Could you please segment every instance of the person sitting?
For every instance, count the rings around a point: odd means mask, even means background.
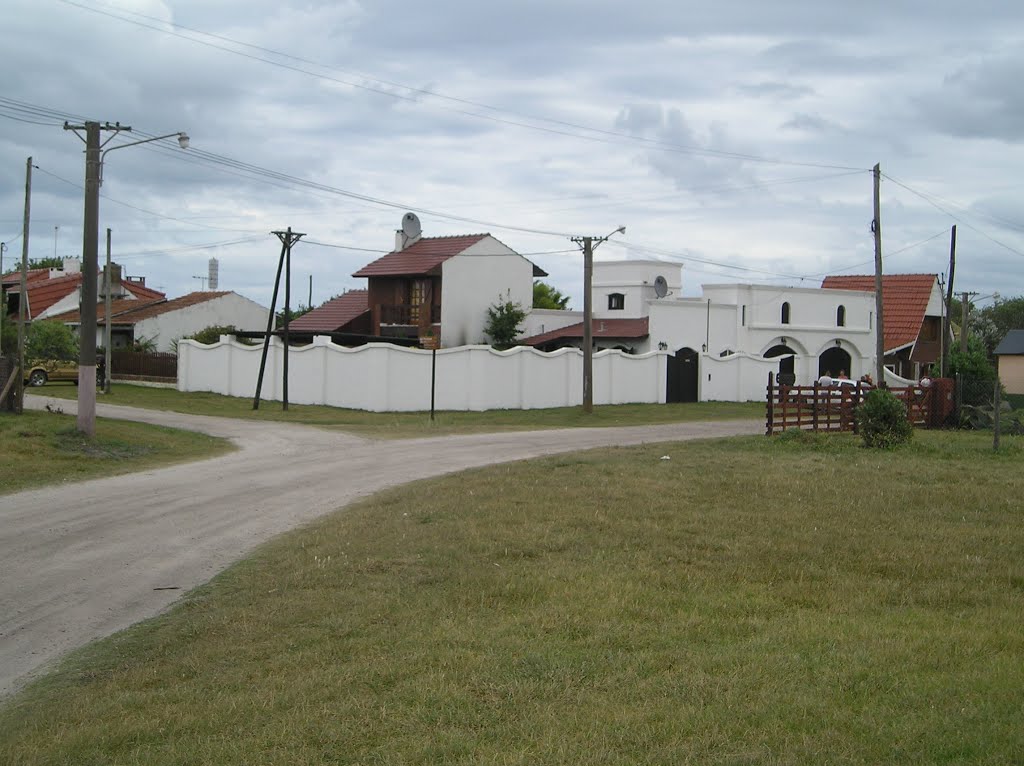
[[[839,372],[838,379],[842,380],[846,380],[849,379],[845,371],[846,370],[841,369]]]

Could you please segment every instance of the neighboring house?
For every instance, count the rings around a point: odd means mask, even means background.
[[[400,231],[396,233],[395,250],[355,272],[353,276],[367,279],[367,320],[358,317],[351,321],[368,321],[369,334],[375,336],[421,337],[431,333],[440,339],[440,346],[449,347],[485,342],[484,330],[488,307],[507,299],[529,309],[532,303],[533,278],[547,276],[545,272],[489,234],[436,237],[408,236]],[[319,321],[319,316],[308,321]]]
[[[778,374],[780,380],[808,385],[823,374],[858,376],[871,371],[873,344],[873,294],[855,290],[832,290],[736,284],[703,284],[701,298],[681,298],[681,267],[659,261],[620,261],[594,263],[592,332],[596,349],[617,348],[638,354],[657,350],[669,351],[666,401],[754,400],[763,398],[769,372]],[[579,346],[583,335],[580,311],[534,311],[526,318],[523,344],[548,349],[566,345]]]
[[[211,326],[233,326],[240,330],[265,331],[270,310],[242,296],[229,291],[192,292],[175,299],[163,299],[131,304],[120,302],[113,304],[110,319],[111,324],[112,348],[127,347],[138,341],[151,340],[156,344],[156,351],[163,352],[174,351],[177,340]],[[102,303],[97,309],[96,344],[103,345],[107,319]],[[80,312],[76,309],[53,317],[77,329],[80,324]]]
[[[932,365],[940,363],[943,347],[942,336],[943,298],[936,274],[893,274],[882,276],[882,283],[884,366],[897,375],[912,380],[920,379]],[[874,294],[876,278],[872,275],[827,276],[821,286],[826,289],[859,290]]]
[[[49,319],[71,310],[77,311],[80,305],[82,278],[79,258],[64,258],[63,269],[38,269],[27,272],[26,293],[27,319],[31,321]],[[122,277],[120,265],[112,264],[111,299],[116,304],[139,301],[145,303],[165,299],[165,293],[146,287],[144,277]],[[17,318],[21,299],[20,273],[14,272],[3,276],[2,283],[8,314]],[[102,300],[105,296],[102,273],[97,280],[98,297]]]
[[[997,359],[999,379],[1007,394],[1014,395],[1024,395],[1024,329],[1010,330],[993,352]]]

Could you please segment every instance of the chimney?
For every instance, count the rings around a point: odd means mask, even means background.
[[[63,260],[62,270],[64,275],[77,274],[81,272],[81,261],[76,257],[65,257]]]
[[[394,251],[397,252],[403,250],[405,247],[407,240],[406,236],[402,230],[395,230],[395,246]]]

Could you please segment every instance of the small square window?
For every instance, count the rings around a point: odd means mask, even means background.
[[[625,298],[624,294],[618,293],[613,293],[608,295],[608,310],[624,310]]]

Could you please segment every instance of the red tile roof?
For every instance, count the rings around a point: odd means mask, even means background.
[[[31,269],[27,271],[26,276],[27,283],[31,283],[38,280],[44,280],[49,278],[49,268],[41,268],[37,269]],[[12,271],[2,276],[2,284],[10,286],[13,285],[20,285],[21,276],[20,271]]]
[[[214,292],[195,292],[170,300],[163,299],[131,301],[132,306],[124,307],[124,300],[119,307],[116,302],[112,304],[112,324],[133,325],[143,320],[202,303],[230,294],[230,291],[216,291]],[[53,317],[65,322],[75,323],[80,320],[79,310],[72,310]],[[98,320],[103,317],[103,307],[101,303],[97,308]]]
[[[401,276],[423,276],[435,273],[441,263],[457,255],[488,236],[488,234],[474,234],[457,236],[422,238],[402,250],[389,253],[381,258],[368,264],[352,275],[356,277]]]
[[[932,274],[899,274],[882,276],[882,286],[884,345],[886,353],[906,346],[917,340],[937,277]],[[875,277],[871,275],[826,276],[821,288],[857,290],[874,292],[875,288]]]
[[[139,282],[125,279],[121,283],[122,287],[129,291],[137,298],[141,300],[146,299],[150,300],[157,299],[166,299],[166,294],[158,290],[150,288]]]
[[[649,333],[649,321],[647,317],[627,319],[594,319],[592,323],[592,338],[637,339],[647,337]],[[575,324],[516,341],[518,344],[536,346],[560,339],[583,339],[584,323]]]
[[[130,313],[150,304],[167,302],[163,297],[153,299],[116,299],[111,302],[111,316],[115,324],[132,324],[128,321],[120,322],[119,316]],[[80,309],[73,309],[51,317],[53,319],[74,324],[80,321]],[[102,301],[97,304],[97,321],[103,322],[106,316],[105,305]]]
[[[76,291],[81,283],[82,275],[78,273],[52,279],[38,279],[27,284],[29,320],[34,319],[58,302]]]
[[[310,332],[335,332],[351,321],[369,310],[368,299],[368,291],[364,289],[351,291],[332,299],[292,321],[289,325],[291,330]]]

